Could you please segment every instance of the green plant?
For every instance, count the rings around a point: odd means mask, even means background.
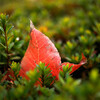
[[[11,50],[11,48],[13,47],[14,43],[12,42],[12,38],[13,36],[11,34],[8,33],[12,30],[13,27],[14,27],[8,24],[7,21],[8,21],[8,16],[5,15],[3,14],[0,15],[0,31],[1,31],[1,34],[0,35],[1,37],[0,39],[1,41],[0,41],[0,44],[2,47],[1,49],[2,51],[0,51],[0,52],[4,57],[6,57],[6,61],[5,62],[3,62],[5,64],[6,63],[6,67],[4,67],[6,71],[9,68],[10,50]],[[5,51],[5,52],[2,52],[2,51]],[[2,49],[2,48],[4,48]],[[4,49],[4,50],[3,50]]]
[[[44,0],[31,0],[23,0],[19,2],[15,0],[12,2],[8,0],[1,0],[0,3],[0,100],[23,100],[21,99],[28,100],[26,99],[33,100],[67,100],[100,100],[100,46],[99,48],[100,42],[100,0]],[[60,72],[59,77],[59,81],[55,81],[51,86],[50,83],[40,86],[36,86],[37,80],[41,82],[40,80],[41,76],[49,76],[43,72],[47,71],[51,78],[51,72],[48,68],[44,63],[38,64],[36,68],[32,71],[27,72],[27,74],[30,79],[27,80],[18,75],[21,60],[24,55],[28,45],[30,37],[27,33],[28,33],[30,29],[29,24],[29,19],[31,19],[38,30],[39,30],[49,37],[54,43],[59,52],[63,62],[79,63],[81,59],[81,52],[87,57],[87,63],[71,75],[67,71],[68,65],[63,67],[63,72]],[[14,80],[12,81],[6,80],[7,71],[7,66],[15,72],[16,78],[9,75]],[[14,27],[7,35],[7,39],[5,36],[5,32],[7,32],[12,26],[13,23]],[[9,41],[8,46],[8,55],[7,50],[6,40]],[[2,25],[1,19],[3,18],[5,20]],[[6,31],[4,32],[5,28],[4,27],[6,24]],[[1,12],[7,13],[3,15]],[[7,62],[7,55],[8,57],[8,65]],[[5,15],[8,14],[9,18]]]
[[[8,15],[4,14],[0,14],[0,67],[3,67],[1,69],[3,70],[4,68],[4,71],[8,70],[9,67],[12,61],[12,60],[16,60],[20,58],[20,57],[17,56],[19,55],[16,56],[17,53],[18,55],[17,51],[18,52],[16,48],[16,47],[19,48],[23,45],[23,40],[21,41],[19,41],[19,38],[15,36],[16,35],[12,32],[12,28],[15,27],[10,24],[9,24],[8,20],[9,21]]]

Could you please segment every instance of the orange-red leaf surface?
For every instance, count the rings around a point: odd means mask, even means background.
[[[33,27],[33,28],[30,34],[30,40],[29,45],[24,57],[23,58],[21,63],[21,67],[22,67],[19,74],[23,77],[26,77],[27,79],[26,73],[27,71],[32,70],[36,67],[36,64],[39,64],[40,61],[44,63],[46,64],[44,65],[48,65],[48,67],[53,71],[51,72],[54,77],[55,75],[57,80],[58,78],[58,74],[60,70],[61,66],[60,67],[61,63],[61,58],[56,48],[49,38],[39,31]]]
[[[62,63],[62,68],[64,64],[66,66],[68,63],[69,65],[69,69],[72,65],[73,67],[72,68],[72,72],[71,70],[70,74],[77,70],[78,68],[87,62],[87,60],[83,54],[82,55],[82,59],[80,63],[79,64],[75,64],[67,62]]]
[[[36,66],[37,63],[38,65],[40,61],[44,63],[46,64],[44,65],[48,65],[48,66],[51,70],[52,75],[57,77],[55,78],[58,79],[59,72],[62,68],[62,66],[67,64],[69,63],[69,67],[73,65],[72,70],[70,74],[76,70],[82,65],[85,63],[86,63],[86,58],[85,58],[83,54],[82,56],[82,61],[78,64],[74,64],[68,62],[64,63],[61,64],[61,58],[56,48],[49,38],[42,33],[33,27],[35,26],[32,25],[32,21],[31,23],[31,27],[30,40],[29,45],[23,58],[21,64],[21,69],[19,73],[22,77],[26,77],[28,80],[28,76],[27,78],[26,72],[30,70],[34,70],[34,69]]]

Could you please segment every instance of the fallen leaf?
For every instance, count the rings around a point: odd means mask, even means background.
[[[72,68],[72,72],[71,70],[70,74],[77,70],[78,68],[87,62],[87,61],[86,57],[82,54],[82,59],[80,63],[79,64],[75,64],[67,62],[65,62],[61,64],[61,58],[58,51],[54,45],[49,38],[39,31],[40,30],[35,29],[35,28],[32,22],[30,21],[31,32],[30,33],[30,40],[29,45],[23,58],[21,62],[21,69],[19,73],[19,75],[26,78],[27,79],[29,79],[27,75],[26,76],[26,72],[30,70],[35,70],[33,69],[37,66],[35,65],[40,63],[40,61],[44,63],[45,63],[45,65],[49,67],[51,71],[53,77],[54,75],[55,77],[55,79],[58,80],[59,78],[59,73],[62,69],[63,65],[65,65],[69,64],[69,69],[72,65],[73,66]],[[2,81],[9,79],[9,75],[13,76],[15,75],[11,72],[9,70],[7,74],[6,75],[6,76],[3,77]],[[37,80],[36,84],[40,84]]]
[[[40,30],[35,29],[34,25],[33,24],[31,20],[30,24],[31,30],[30,36],[30,40],[28,48],[26,51],[26,52],[22,60],[21,65],[21,69],[19,74],[23,77],[26,77],[28,80],[27,74],[26,76],[26,72],[30,70],[34,70],[34,69],[36,66],[37,63],[38,65],[40,61],[44,63],[45,63],[46,67],[47,66],[47,64],[50,69],[53,76],[56,76],[57,81],[58,79],[58,78],[60,70],[62,70],[62,66],[68,64],[69,64],[69,66],[70,68],[73,64],[72,70],[70,74],[74,72],[76,70],[82,65],[86,63],[87,60],[86,59],[84,55],[82,53],[82,60],[79,64],[75,64],[67,62],[61,64],[61,58],[59,54],[59,53],[54,45],[49,38],[39,31]]]
[[[58,75],[61,68],[61,58],[56,48],[49,38],[42,33],[33,26],[32,22],[29,23],[31,23],[30,26],[31,27],[30,40],[28,48],[26,51],[26,52],[22,60],[21,65],[21,69],[19,73],[22,77],[26,77],[28,80],[28,77],[26,76],[26,72],[30,70],[32,70],[37,66],[35,65],[40,63],[40,61],[44,63],[45,63],[46,67],[47,66],[47,64],[50,69],[53,76],[56,76],[56,79],[58,79]]]

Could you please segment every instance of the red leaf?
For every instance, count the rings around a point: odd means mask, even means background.
[[[26,77],[28,80],[28,77],[26,76],[26,72],[30,70],[33,70],[36,66],[37,63],[38,65],[40,61],[44,63],[46,64],[44,65],[48,65],[48,67],[53,71],[51,72],[54,77],[55,75],[57,80],[58,79],[58,75],[61,67],[60,64],[61,66],[61,58],[56,48],[49,38],[42,33],[33,27],[35,26],[32,25],[32,21],[31,23],[31,27],[30,40],[29,45],[24,57],[23,58],[21,63],[21,67],[22,67],[19,74],[23,77]]]
[[[72,72],[71,70],[70,74],[77,70],[78,68],[87,62],[87,60],[85,56],[84,55],[83,53],[82,55],[82,59],[80,63],[79,64],[75,64],[67,62],[62,63],[62,67],[63,65],[67,66],[65,65],[69,64],[69,69],[72,65],[73,67],[72,68]]]
[[[30,40],[29,45],[23,58],[21,62],[21,68],[20,73],[19,71],[20,76],[25,77],[27,79],[29,79],[26,74],[26,72],[30,70],[34,70],[34,69],[36,66],[37,63],[38,65],[40,61],[44,63],[45,63],[46,67],[47,66],[47,64],[50,69],[53,76],[56,76],[57,81],[58,79],[58,78],[60,70],[62,70],[62,66],[65,65],[69,64],[69,66],[70,68],[73,64],[72,70],[70,74],[74,72],[76,70],[82,65],[86,63],[87,60],[83,54],[82,55],[82,59],[80,63],[79,64],[75,64],[67,62],[61,64],[61,58],[56,48],[49,38],[42,33],[36,29],[35,29],[33,24],[32,23],[31,21],[30,28],[31,26]],[[9,79],[9,75],[14,76],[12,72],[8,71],[6,75],[3,77],[2,81],[4,81],[6,79],[10,80]]]
[[[69,63],[69,67],[73,65],[72,70],[70,74],[76,70],[82,65],[85,63],[86,63],[86,59],[82,53],[82,61],[78,64],[74,64],[68,62],[64,63],[61,64],[61,58],[56,48],[49,38],[42,33],[36,29],[35,30],[33,23],[32,25],[32,21],[30,25],[31,29],[30,38],[31,38],[29,44],[29,45],[24,57],[23,58],[21,63],[21,67],[22,67],[19,74],[23,77],[26,77],[28,80],[27,74],[26,76],[26,72],[30,70],[34,70],[34,69],[36,66],[37,63],[38,65],[40,61],[44,63],[46,64],[44,65],[50,65],[48,66],[51,70],[51,72],[54,77],[55,75],[57,80],[58,78],[59,72],[62,68],[62,66],[67,64]]]

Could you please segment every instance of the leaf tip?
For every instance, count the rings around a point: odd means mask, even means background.
[[[80,63],[82,65],[86,63],[87,62],[87,58],[85,57],[83,53],[82,54],[82,59]]]
[[[30,33],[34,28],[34,26],[32,21],[30,19]]]

